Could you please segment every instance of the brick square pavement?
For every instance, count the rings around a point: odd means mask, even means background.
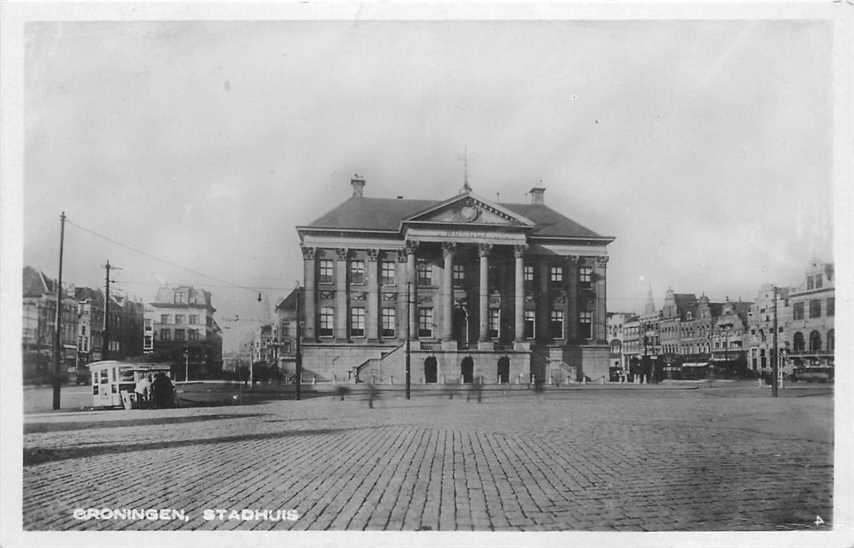
[[[770,530],[815,529],[816,515],[832,526],[833,440],[832,395],[771,398],[767,390],[743,387],[691,390],[552,390],[540,398],[528,392],[486,392],[482,403],[419,393],[409,403],[398,394],[387,395],[372,409],[358,396],[341,401],[333,397],[211,408],[87,412],[25,416],[23,521],[25,530],[267,530],[504,530],[515,531],[586,530],[666,531],[683,530]],[[75,519],[76,508],[171,508],[185,511],[186,519]],[[294,509],[300,514],[297,520],[204,520],[204,509]]]

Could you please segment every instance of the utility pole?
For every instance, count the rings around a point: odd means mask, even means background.
[[[405,344],[405,378],[406,392],[405,390],[406,399],[409,400],[411,396],[411,389],[410,342],[412,329],[411,322],[411,310],[412,302],[411,298],[412,286],[411,282],[407,282],[407,328]]]
[[[189,379],[189,351],[188,347],[185,347],[184,353],[185,361],[185,382],[190,380]]]
[[[296,291],[296,351],[295,356],[296,378],[296,385],[295,398],[298,402],[301,397],[301,378],[302,372],[301,337],[301,322],[300,289],[299,282],[297,282]]]
[[[63,358],[62,353],[62,282],[64,239],[64,228],[66,216],[63,210],[60,217],[61,224],[58,277],[56,290],[57,298],[55,322],[55,357],[53,381],[53,395],[52,404],[54,410],[60,409],[61,377],[61,366]]]
[[[777,287],[775,284],[773,287],[774,310],[773,331],[773,351],[774,349],[772,360],[772,397],[778,397],[778,373],[779,369],[778,364],[779,357],[778,340],[778,326],[777,303]]]
[[[107,260],[105,265],[102,265],[106,272],[105,277],[105,293],[104,316],[104,324],[102,336],[102,360],[108,360],[110,328],[109,314],[110,292],[110,270],[119,270],[121,269],[110,264],[109,260]]]

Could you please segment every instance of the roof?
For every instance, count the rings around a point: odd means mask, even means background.
[[[296,297],[299,292],[300,298],[300,303],[304,303],[304,300],[302,296],[302,288],[297,288],[292,290],[290,294],[279,302],[276,306],[276,310],[296,310]]]
[[[371,198],[353,196],[306,226],[310,228],[399,231],[401,221],[436,206],[447,202],[447,200],[427,200]],[[530,233],[532,236],[584,238],[602,238],[602,236],[543,204],[530,204],[498,203],[498,205],[533,221],[536,225]]]
[[[426,200],[367,198],[352,197],[307,226],[315,228],[355,229],[382,230],[399,230],[401,220],[439,203],[438,201]]]
[[[23,270],[22,287],[22,293],[23,297],[39,297],[45,294],[53,293],[53,281],[43,273],[30,266],[25,266]]]
[[[685,315],[689,310],[695,312],[697,301],[696,295],[692,293],[674,293],[674,298],[677,308],[677,314],[684,320]]]
[[[203,289],[198,289],[192,286],[182,285],[183,286],[171,287],[162,286],[158,290],[154,301],[150,303],[153,306],[165,306],[196,307],[208,307],[213,308],[211,301],[211,293]],[[187,297],[185,302],[176,303],[174,299],[175,294],[182,291],[186,293]],[[195,298],[196,302],[192,302]]]

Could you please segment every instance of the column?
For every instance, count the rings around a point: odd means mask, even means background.
[[[524,260],[524,253],[527,246],[521,245],[514,246],[515,268],[514,312],[515,341],[520,342],[524,341],[524,317],[523,313],[524,303],[524,282],[523,278]]]
[[[567,332],[569,341],[577,341],[578,337],[578,316],[579,312],[578,305],[578,290],[579,266],[580,256],[569,256],[567,262]]]
[[[442,296],[441,339],[449,342],[452,338],[453,312],[452,308],[453,298],[453,264],[454,252],[456,244],[449,242],[443,242],[442,246],[444,262],[444,268],[442,280]]]
[[[478,252],[480,260],[479,293],[479,343],[484,343],[488,341],[488,256],[492,248],[492,244],[478,244]]]
[[[409,308],[408,321],[408,331],[410,339],[417,339],[418,328],[416,320],[417,299],[416,260],[416,252],[418,245],[418,241],[406,241],[407,272],[407,281],[409,282],[412,294],[411,299],[411,304],[407,307]],[[407,298],[405,290],[405,299]]]
[[[368,341],[378,341],[379,311],[378,262],[379,249],[368,249],[366,266],[367,270],[368,292],[368,303],[366,313],[366,319],[367,337]]]
[[[551,310],[549,298],[550,260],[546,259],[541,259],[538,264],[539,284],[539,289],[537,297],[536,326],[536,338],[545,341],[550,339],[550,310]]]
[[[348,339],[347,326],[348,319],[347,292],[347,258],[350,251],[346,248],[340,248],[336,250],[337,255],[336,272],[336,285],[335,338],[340,341],[345,341]]]
[[[396,284],[398,289],[397,293],[396,334],[398,340],[404,341],[407,335],[407,322],[408,318],[407,307],[407,283],[408,279],[407,264],[407,255],[404,249],[398,249],[397,261]]]
[[[307,341],[314,341],[316,336],[315,327],[316,316],[315,303],[315,277],[316,247],[301,247],[304,259],[304,312],[304,329],[302,333],[303,339]],[[297,318],[298,323],[302,318]]]
[[[601,256],[596,258],[594,269],[595,304],[593,332],[594,338],[597,342],[606,341],[606,332],[606,265],[608,261],[608,256]]]

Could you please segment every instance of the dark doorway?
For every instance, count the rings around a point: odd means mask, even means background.
[[[436,358],[432,356],[425,359],[424,364],[424,369],[425,383],[437,383],[437,362]]]
[[[459,307],[454,309],[453,320],[453,337],[457,342],[459,346],[465,348],[468,344],[468,312],[463,308]]]
[[[500,384],[509,384],[509,358],[505,356],[498,360],[498,365],[497,369],[498,373],[497,377]]]
[[[467,357],[462,360],[461,365],[461,374],[463,383],[473,383],[473,360],[471,357]]]

